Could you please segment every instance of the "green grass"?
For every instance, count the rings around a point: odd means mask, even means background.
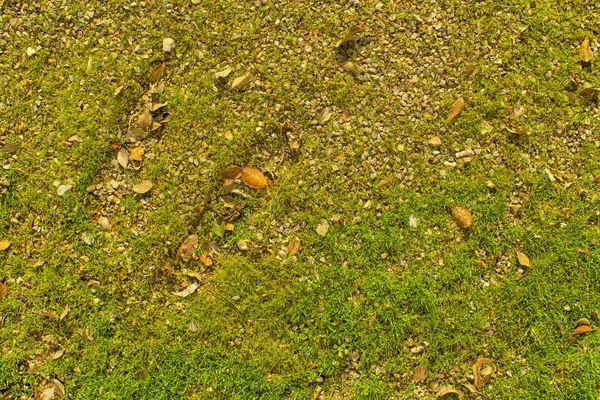
[[[0,188],[0,237],[12,242],[0,255],[0,279],[9,289],[0,306],[0,391],[10,387],[11,398],[37,398],[53,378],[59,379],[72,399],[310,399],[320,386],[323,399],[433,398],[442,385],[452,385],[467,395],[474,362],[481,357],[494,359],[495,373],[479,391],[489,399],[596,399],[600,394],[599,338],[596,332],[570,341],[574,321],[585,316],[597,328],[600,304],[599,129],[599,104],[576,95],[586,84],[599,87],[598,54],[588,69],[578,63],[578,44],[587,36],[598,46],[598,7],[571,1],[558,5],[546,0],[505,7],[491,1],[412,3],[361,1],[359,5],[267,2],[207,1],[195,6],[188,1],[149,1],[142,5],[71,2],[61,7],[43,1],[39,7],[4,2],[0,25],[12,38],[0,47],[0,144],[20,142],[16,154],[0,153],[0,173],[10,184]],[[151,179],[154,188],[144,199],[127,189],[117,203],[108,204],[87,189],[115,179],[113,144],[122,144],[130,121],[141,109],[149,71],[163,60],[168,64],[164,92],[159,96],[173,117],[163,133],[142,142],[146,156],[140,169],[123,172],[133,183]],[[267,197],[252,191],[233,231],[220,238],[211,233],[223,193],[219,171],[230,165],[257,166],[275,177]],[[367,41],[354,62],[374,78],[361,81],[346,74],[334,60],[334,46],[351,24],[365,24]],[[212,268],[173,259],[180,244],[191,232],[200,235],[199,255],[208,251],[209,240],[221,249]],[[212,75],[227,64],[235,68],[234,77],[253,67],[257,82],[241,93],[216,86]],[[298,157],[289,157],[285,140],[274,128],[287,120],[303,138]],[[475,222],[468,233],[457,228],[449,213],[456,202],[472,210]],[[183,270],[199,272],[203,279],[199,291],[183,299],[172,295],[192,280]],[[303,240],[301,253],[286,260],[277,255],[294,236]],[[444,164],[464,149],[482,149],[469,164]],[[467,106],[453,122],[445,122],[451,103],[463,95]],[[533,263],[518,281],[516,251],[524,251]],[[321,127],[311,122],[325,106],[332,107],[332,119]],[[430,371],[426,382],[414,384],[411,371],[423,364]],[[177,42],[175,54],[162,54],[162,38],[173,37]],[[250,240],[263,250],[254,253],[239,251],[237,241]],[[109,217],[114,231],[105,233],[96,221],[101,214]],[[314,231],[324,218],[331,226],[325,238]],[[442,138],[443,146],[435,150],[426,143],[433,134]],[[56,195],[56,183],[74,186],[63,196]],[[25,48],[39,46],[36,55],[27,57]],[[65,143],[75,133],[84,143]],[[417,228],[408,226],[411,215],[418,217]],[[547,168],[558,178],[552,183],[543,169]],[[54,361],[50,355],[62,348],[65,353]],[[526,135],[508,133],[521,125]],[[391,185],[379,187],[378,182],[392,177]],[[93,246],[83,242],[84,234],[94,238]],[[413,355],[410,349],[421,344],[423,351]],[[93,8],[91,22],[83,15]]]

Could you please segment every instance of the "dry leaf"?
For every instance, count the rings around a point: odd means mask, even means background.
[[[6,284],[2,283],[0,283],[0,301],[4,300],[7,297],[8,287]]]
[[[459,227],[463,228],[467,228],[471,226],[473,222],[473,218],[471,213],[466,207],[459,205],[454,205],[451,211],[452,217],[455,222]]]
[[[227,67],[227,68],[215,73],[215,79],[220,80],[226,80],[233,70],[231,67]]]
[[[462,392],[459,391],[451,386],[444,386],[440,388],[440,389],[436,394],[436,398],[442,398],[447,396],[453,394],[457,395],[460,400],[463,396]]]
[[[570,340],[575,340],[576,336],[578,336],[593,332],[595,330],[589,326],[585,325],[579,325],[573,332],[569,339]]]
[[[55,390],[54,386],[49,388],[44,389],[41,395],[40,400],[51,400],[55,398]]]
[[[352,61],[346,61],[341,64],[341,66],[343,70],[352,74],[356,76],[358,76],[360,75],[360,71]]]
[[[600,89],[593,88],[591,87],[581,89],[578,93],[579,96],[585,99],[593,99],[597,96],[596,95],[600,93]]]
[[[123,88],[123,86],[120,86],[116,88],[114,92],[114,96],[118,96],[122,90]]]
[[[383,188],[387,187],[393,183],[394,179],[393,177],[383,178],[377,185],[377,188]]]
[[[331,111],[329,107],[326,107],[321,113],[317,119],[317,124],[322,125],[324,125],[331,117]]]
[[[580,326],[591,326],[589,319],[585,318],[581,318],[574,323],[575,328],[576,328]]]
[[[456,100],[452,105],[449,113],[447,119],[448,122],[452,121],[462,110],[464,108],[465,102],[464,97],[461,96],[461,97]]]
[[[124,170],[126,170],[128,165],[129,159],[129,155],[128,151],[124,148],[121,148],[117,154],[117,160],[118,162]]]
[[[589,38],[585,38],[582,42],[580,46],[580,50],[579,53],[580,59],[582,62],[587,63],[591,61],[593,57],[593,53],[590,47],[590,40]]]
[[[61,358],[64,354],[64,349],[60,349],[52,353],[50,356],[51,359],[54,360]]]
[[[346,43],[359,41],[360,37],[360,33],[362,33],[366,30],[360,26],[354,25],[350,27],[345,36],[342,40],[337,43],[336,47],[339,47]]]
[[[293,256],[299,253],[302,247],[300,238],[294,237],[289,243],[286,250],[286,256],[289,257]]]
[[[183,241],[178,250],[176,255],[176,259],[180,258],[185,261],[188,261],[195,258],[195,253],[199,243],[199,237],[194,234],[189,236]]]
[[[150,73],[149,78],[149,82],[152,83],[156,83],[162,79],[165,73],[166,69],[166,64],[163,62],[152,70]]]
[[[189,284],[186,288],[181,291],[177,292],[174,292],[173,294],[180,297],[186,297],[192,294],[197,290],[200,285],[197,283],[191,283],[193,284]]]
[[[248,85],[251,81],[253,77],[253,72],[251,71],[239,77],[234,79],[231,84],[231,88],[235,90],[241,90]]]
[[[144,130],[136,126],[127,132],[126,136],[126,140],[131,143],[134,143],[143,139],[147,136]]]
[[[428,144],[433,147],[439,147],[443,144],[442,143],[441,139],[437,136],[433,136],[428,140]]]
[[[63,384],[57,379],[53,379],[52,381],[54,389],[54,396],[58,397],[59,398],[65,396],[66,393]]]
[[[204,265],[208,267],[213,265],[213,260],[210,254],[206,253],[204,254],[203,254],[199,257],[199,261]]]
[[[474,378],[474,384],[477,389],[481,388],[483,385],[489,381],[489,376],[493,372],[493,368],[490,368],[493,364],[493,360],[485,358],[482,358],[477,360],[475,364],[473,365],[472,370]],[[482,367],[490,367],[484,373]]]
[[[143,180],[142,182],[133,186],[132,189],[135,193],[142,194],[144,194],[151,190],[152,186],[153,188],[153,183],[149,180]]]
[[[313,400],[318,400],[322,392],[322,387],[319,386],[318,385],[313,394]]]
[[[70,307],[67,305],[66,305],[64,310],[63,311],[60,315],[59,317],[59,321],[62,321],[68,314],[70,310]]]
[[[517,251],[516,253],[517,255],[517,259],[520,266],[525,267],[530,267],[530,261],[529,257],[525,254],[521,252]]]
[[[140,147],[136,147],[132,149],[129,157],[133,160],[136,161],[140,161],[140,163],[143,159],[143,156],[145,151],[144,148]]]
[[[227,232],[233,232],[235,229],[234,224],[228,223],[230,224],[225,224],[224,229]]]
[[[11,154],[16,152],[19,150],[20,146],[21,145],[17,142],[12,142],[4,145],[0,150],[1,153]]]
[[[234,180],[240,177],[242,173],[242,168],[238,166],[230,166],[225,169],[220,171],[220,175],[222,179],[225,179]]]
[[[426,380],[428,376],[428,370],[426,366],[420,366],[416,368],[415,368],[412,373],[412,378],[414,383],[418,383],[426,381]]]
[[[155,112],[168,105],[168,103],[164,102],[166,103],[156,103],[152,104],[151,108],[150,109],[151,112]]]
[[[8,249],[10,247],[11,243],[9,240],[5,239],[0,239],[0,251],[2,251]]]
[[[245,185],[251,188],[258,189],[262,189],[268,186],[268,181],[261,171],[255,168],[251,167],[245,167],[241,169],[241,179]]]
[[[138,118],[137,125],[142,131],[147,132],[152,126],[153,119],[149,109],[147,107],[140,115]]]

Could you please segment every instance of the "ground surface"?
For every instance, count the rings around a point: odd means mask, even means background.
[[[2,0],[0,8],[0,238],[7,247],[0,254],[0,389],[10,398],[58,398],[63,390],[72,399],[385,399],[432,398],[445,386],[491,399],[596,399],[600,392],[600,337],[596,332],[572,337],[575,320],[588,318],[593,328],[600,323],[600,196],[600,113],[594,88],[600,87],[599,55],[588,66],[580,63],[580,44],[589,36],[592,52],[600,50],[600,8],[592,1],[453,2],[298,1],[104,2]],[[231,165],[258,167],[273,183],[266,193],[233,183],[238,190],[227,197],[219,171]],[[153,115],[170,118],[163,126],[134,144],[124,139],[149,101],[169,103]],[[472,211],[474,222],[469,229],[458,228],[449,211],[457,203]],[[190,235],[198,234],[197,260],[176,258],[179,245]],[[240,91],[229,88],[233,79],[253,69],[252,81]],[[353,24],[363,28],[358,39],[335,49]],[[165,74],[149,89],[149,73],[165,60]],[[446,121],[453,102],[464,96],[465,108],[450,122]],[[146,179],[154,185],[146,194],[136,194],[132,187]],[[517,250],[529,256],[531,267],[518,269]],[[115,159],[122,148],[130,158],[125,171]],[[223,83],[213,75],[229,66],[234,70]],[[163,38],[176,40],[171,53],[162,52]],[[198,285],[186,298],[173,294]]]

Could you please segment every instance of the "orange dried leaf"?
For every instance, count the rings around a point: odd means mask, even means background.
[[[595,330],[589,326],[585,325],[580,325],[574,330],[571,336],[571,338],[575,339],[573,338],[576,336],[578,336],[593,332]]]
[[[453,120],[462,110],[464,108],[465,102],[464,97],[461,96],[461,97],[456,100],[452,105],[449,113],[447,117],[447,121],[449,122]]]
[[[166,64],[163,62],[152,70],[150,73],[149,78],[149,82],[152,83],[156,83],[162,79],[165,73],[166,69]]]
[[[9,240],[5,239],[0,239],[0,251],[2,251],[8,249],[10,247],[11,243]]]
[[[224,229],[227,232],[233,232],[235,229],[234,224],[230,224],[232,223],[229,224],[225,224]]]
[[[213,260],[211,256],[207,253],[204,254],[203,254],[199,257],[199,261],[204,265],[208,267],[213,265]]]
[[[140,161],[140,163],[143,159],[144,151],[145,153],[144,148],[140,147],[136,147],[131,150],[131,152],[129,158],[135,161]]]
[[[462,228],[467,228],[472,225],[473,221],[473,217],[470,211],[466,207],[459,205],[454,205],[451,211],[452,217],[458,226]]]
[[[251,167],[243,167],[242,170],[241,178],[244,184],[251,188],[258,189],[262,189],[268,187],[268,181],[261,171],[255,168]]]
[[[423,382],[427,379],[428,375],[428,370],[426,366],[420,366],[416,368],[415,368],[412,373],[412,379],[414,383],[418,383]]]
[[[0,283],[0,301],[4,300],[6,298],[8,290],[8,286],[6,284],[2,283]]]
[[[489,376],[493,370],[491,367],[493,364],[493,360],[485,358],[482,358],[477,360],[475,364],[473,365],[472,370],[474,378],[474,384],[476,388],[480,388],[489,381]],[[485,373],[482,373],[485,371],[481,370],[485,367],[490,367],[490,369],[486,369]]]
[[[589,38],[585,38],[582,42],[580,46],[580,52],[579,50],[580,59],[581,61],[586,63],[591,61],[593,57],[593,53],[590,47],[590,40]]]
[[[453,394],[457,395],[460,400],[463,396],[462,392],[459,391],[451,386],[445,386],[440,388],[440,389],[436,394],[436,398],[443,398],[449,395]]]

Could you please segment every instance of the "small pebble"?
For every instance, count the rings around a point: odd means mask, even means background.
[[[26,50],[26,54],[31,57],[32,56],[35,54],[36,54],[36,49],[31,47],[28,47]]]
[[[169,53],[174,49],[175,45],[175,40],[171,38],[165,38],[163,41],[162,48],[164,52]]]
[[[57,189],[57,194],[60,196],[62,196],[72,188],[72,185],[60,185]]]

